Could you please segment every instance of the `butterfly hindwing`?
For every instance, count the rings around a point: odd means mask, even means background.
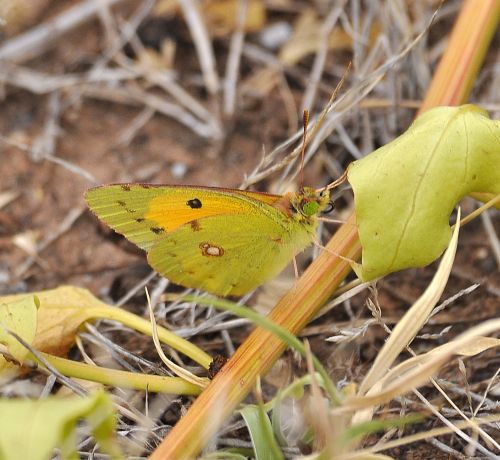
[[[276,210],[276,216],[261,216],[258,220],[252,219],[247,215],[226,215],[201,219],[196,226],[188,224],[179,228],[154,245],[148,253],[148,262],[157,271],[174,282],[189,287],[200,288],[219,295],[242,295],[276,275],[285,267],[296,253],[312,242],[312,235],[303,227],[295,228],[292,233],[286,229],[286,223]]]

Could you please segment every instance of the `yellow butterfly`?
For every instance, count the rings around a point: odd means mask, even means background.
[[[112,228],[146,251],[149,264],[157,271],[175,283],[188,287],[199,288],[218,295],[242,295],[275,276],[282,271],[295,255],[313,242],[319,215],[331,209],[329,187],[318,190],[304,186],[299,192],[288,193],[283,196],[243,190],[194,186],[180,186],[133,184],[113,184],[93,188],[87,191],[85,197],[89,208],[102,220]]]

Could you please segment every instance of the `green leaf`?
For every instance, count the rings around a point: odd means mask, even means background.
[[[438,107],[428,111],[417,119],[403,135],[350,166],[348,177],[354,191],[357,223],[361,243],[363,247],[361,277],[366,281],[404,268],[425,266],[438,257],[445,250],[451,235],[449,217],[457,203],[466,195],[476,192],[499,194],[500,190],[500,122],[489,119],[486,112],[472,105],[466,105],[459,107]]]
[[[0,343],[6,347],[9,354],[17,360],[22,361],[29,352],[16,338],[9,333],[9,331],[16,334],[30,345],[34,340],[37,328],[37,310],[39,303],[37,296],[30,295],[22,298],[18,300],[6,303],[0,303]],[[0,354],[0,370],[6,367],[9,367],[9,363]]]
[[[239,453],[246,450],[244,449],[231,448],[231,449],[220,450],[208,453],[202,456],[199,460],[247,460],[253,453],[250,449],[245,449],[249,451],[249,452],[245,454]]]
[[[341,435],[339,441],[342,445],[378,432],[394,428],[398,428],[405,427],[406,425],[419,423],[424,421],[426,419],[422,414],[414,413],[396,418],[384,419],[386,420],[379,419],[368,421],[354,425],[345,430]]]
[[[285,458],[274,436],[270,421],[262,406],[247,405],[240,411],[248,427],[254,448],[255,456],[256,460],[281,460]]]
[[[108,454],[114,459],[122,458],[114,438],[114,432],[116,424],[115,415],[111,400],[104,392],[99,392],[84,398],[79,397],[63,398],[50,397],[46,399],[34,401],[28,400],[0,400],[0,460],[16,460],[20,459],[43,460],[50,458],[55,447],[60,448],[62,459],[78,459],[76,439],[76,425],[80,419],[85,418],[92,430],[95,439],[101,451]]]

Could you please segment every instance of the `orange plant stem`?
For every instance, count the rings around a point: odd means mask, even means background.
[[[447,49],[440,61],[418,113],[422,113],[430,108],[441,105],[456,105],[466,102],[485,56],[500,19],[500,0],[466,0],[463,4],[462,8],[452,31]]]
[[[285,349],[285,344],[264,329],[256,328],[172,430],[151,456],[152,460],[194,458],[215,433],[223,422],[252,389],[257,377],[266,373]],[[500,0],[466,0],[458,18],[447,49],[441,62],[453,62],[448,69],[441,65],[433,80],[421,111],[437,105],[457,105],[467,100],[475,76],[484,57],[499,16]],[[282,298],[270,314],[270,319],[297,335],[314,316],[351,269],[345,260],[324,251],[306,271],[291,291]],[[354,260],[360,256],[361,248],[355,224],[355,217],[351,216],[347,223],[342,226],[327,245],[327,249]],[[469,40],[473,39],[475,44],[464,48],[464,36]],[[462,56],[457,60],[453,56]]]
[[[193,404],[186,415],[180,420],[166,439],[152,455],[150,459],[174,459],[193,458],[207,441],[215,434],[217,428],[251,390],[258,376],[266,373],[287,347],[285,343],[268,331],[258,327],[249,336]],[[292,289],[282,298],[269,315],[270,319],[297,335],[313,317],[349,272],[351,268],[349,262],[338,257],[325,250],[305,272]],[[359,259],[361,248],[353,215],[350,220],[337,231],[326,247],[351,259]]]

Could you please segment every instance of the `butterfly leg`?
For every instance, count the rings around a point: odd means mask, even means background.
[[[295,255],[293,258],[293,263],[295,275],[295,278],[298,279],[299,277],[298,267],[296,257]]]
[[[358,264],[355,260],[345,257],[338,253],[328,248],[323,245],[317,240],[316,240],[312,243],[322,251],[325,251],[332,255],[337,257],[352,264]]]

